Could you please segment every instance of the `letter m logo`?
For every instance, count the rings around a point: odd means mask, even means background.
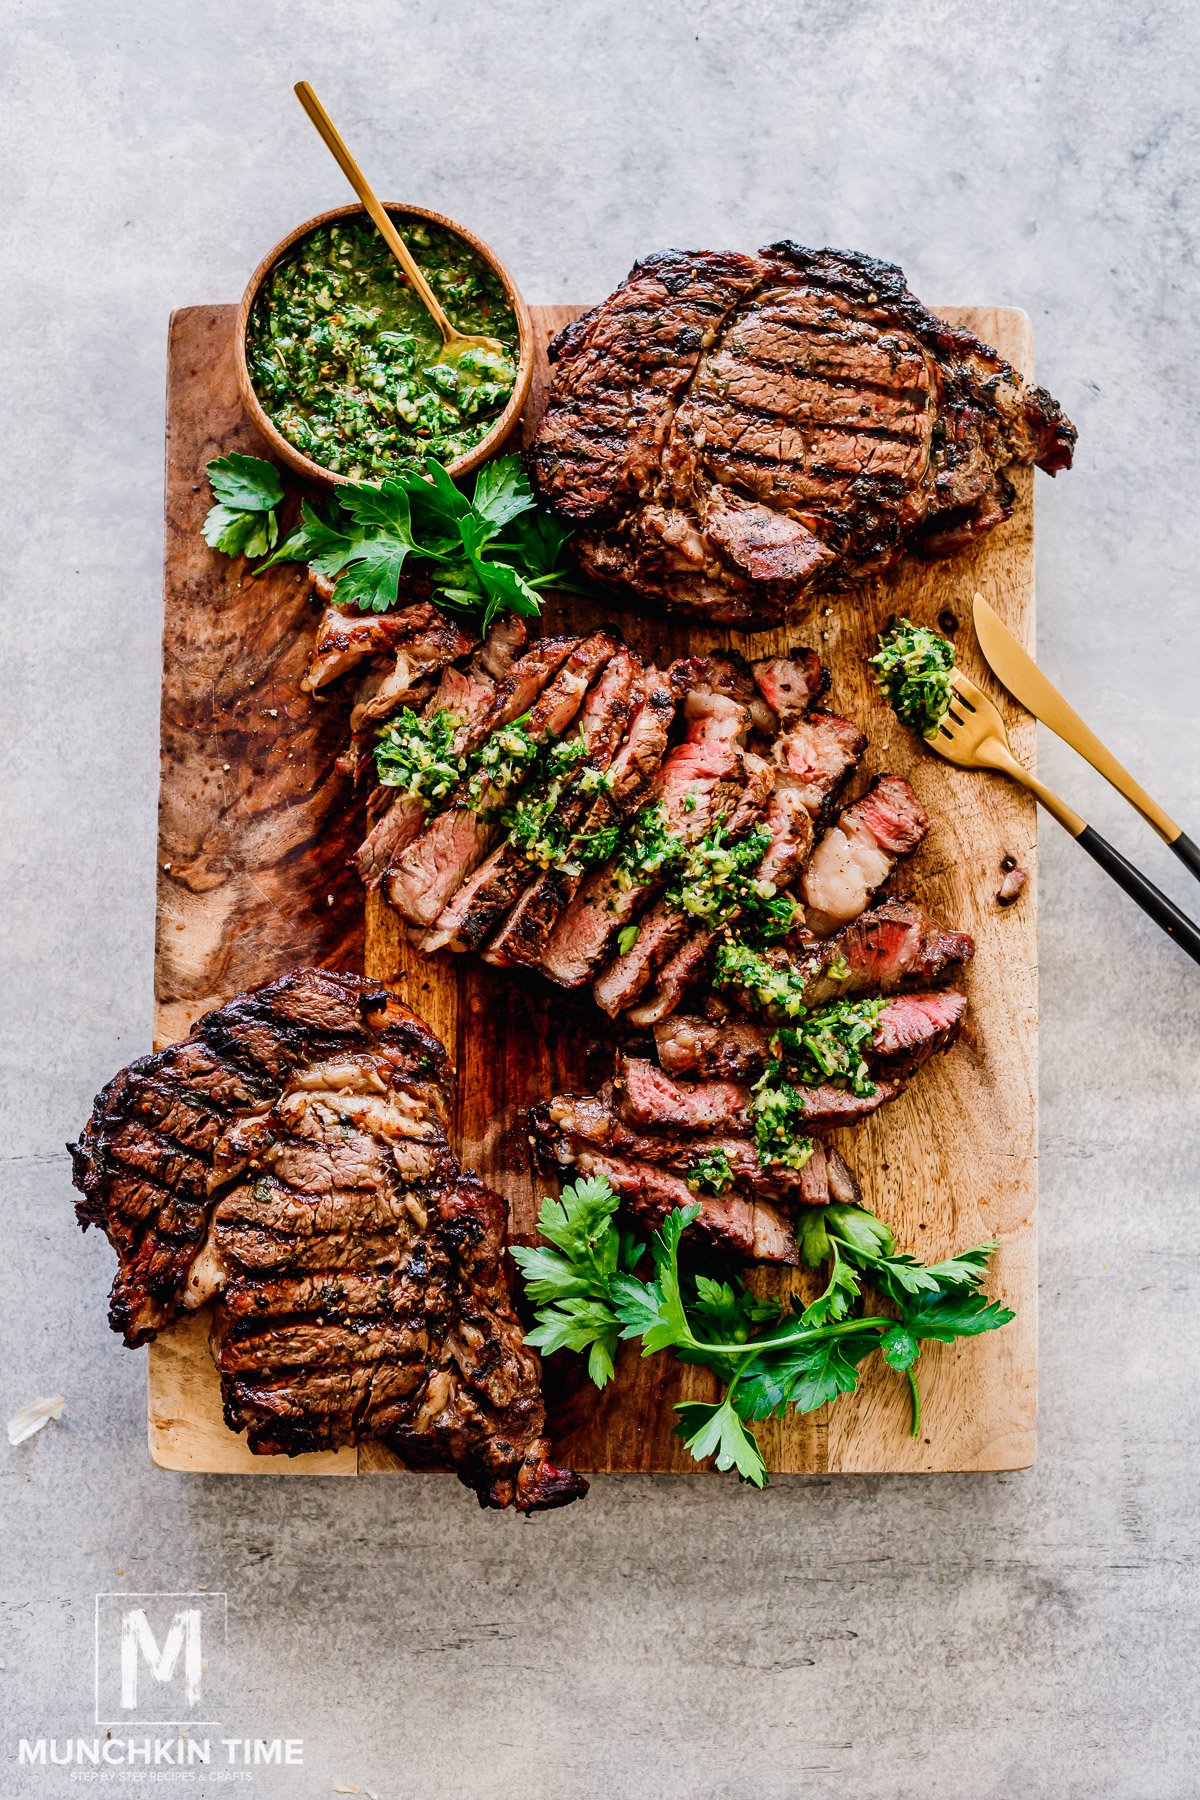
[[[202,1664],[201,1637],[201,1613],[196,1607],[175,1611],[160,1649],[144,1608],[136,1607],[126,1611],[123,1617],[121,1643],[121,1705],[124,1710],[136,1713],[138,1709],[139,1671],[142,1661],[158,1683],[171,1683],[182,1656],[185,1706],[194,1710],[200,1703]]]
[[[109,1593],[96,1596],[95,1667],[95,1715],[97,1724],[219,1724],[225,1685],[226,1596],[218,1593],[172,1594]]]

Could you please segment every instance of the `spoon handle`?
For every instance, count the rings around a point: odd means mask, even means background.
[[[310,85],[305,80],[295,84],[295,92],[302,106],[432,317],[446,342],[457,335],[427,280]]]

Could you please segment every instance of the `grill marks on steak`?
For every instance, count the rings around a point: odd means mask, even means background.
[[[548,1460],[537,1356],[525,1345],[512,1305],[503,1255],[505,1203],[457,1165],[445,1140],[449,1074],[444,1048],[418,1017],[360,978],[307,969],[231,1002],[200,1021],[186,1042],[130,1065],[102,1092],[73,1156],[80,1223],[101,1226],[119,1254],[109,1319],[130,1345],[143,1343],[184,1311],[216,1295],[213,1341],[228,1423],[260,1454],[326,1450],[371,1437],[384,1438],[417,1466],[452,1466],[486,1505],[532,1508],[565,1503],[586,1485]]]
[[[900,270],[856,254],[778,243],[756,256],[670,251],[642,261],[609,299],[567,328],[550,348],[555,371],[550,401],[532,450],[532,468],[543,499],[580,528],[574,546],[587,573],[674,609],[729,623],[781,622],[815,591],[891,565],[908,547],[926,555],[947,555],[1008,516],[1013,506],[1007,467],[1033,463],[1052,474],[1070,464],[1076,430],[1045,391],[1025,383],[994,350],[927,312],[907,289]]]

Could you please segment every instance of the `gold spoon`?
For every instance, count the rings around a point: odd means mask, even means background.
[[[442,334],[445,356],[455,360],[466,348],[479,347],[497,356],[508,356],[504,346],[496,339],[487,335],[462,333],[452,324],[392,220],[378,199],[310,85],[303,80],[295,85],[295,92],[301,104]]]

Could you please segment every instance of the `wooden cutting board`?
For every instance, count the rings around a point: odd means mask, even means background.
[[[566,1089],[592,1088],[605,1063],[605,1023],[586,1000],[452,954],[426,960],[406,950],[394,915],[374,896],[367,905],[345,861],[361,835],[361,809],[332,768],[345,729],[341,702],[314,703],[298,691],[315,619],[304,569],[280,567],[256,582],[202,543],[206,460],[232,449],[266,453],[237,402],[232,359],[233,306],[189,307],[172,316],[168,365],[164,646],[155,1041],[176,1041],[205,1009],[305,961],[360,970],[390,983],[447,1041],[458,1071],[452,1142],[509,1200],[513,1235],[529,1238],[546,1180],[531,1175],[524,1115],[532,1101]],[[923,1071],[903,1097],[840,1141],[870,1207],[890,1221],[900,1243],[929,1261],[991,1236],[1000,1240],[988,1287],[1017,1311],[1013,1324],[983,1339],[922,1352],[922,1434],[909,1437],[907,1384],[872,1358],[858,1392],[815,1414],[767,1424],[758,1431],[769,1467],[786,1472],[1016,1470],[1033,1461],[1036,1437],[1036,807],[1010,783],[953,769],[928,754],[882,705],[864,662],[879,628],[898,611],[956,633],[962,661],[1002,708],[1018,756],[1032,765],[1034,725],[993,685],[973,645],[969,600],[978,587],[1027,645],[1033,641],[1033,474],[1019,470],[1015,516],[968,554],[946,564],[913,564],[845,599],[823,601],[803,626],[747,638],[554,599],[546,607],[546,628],[583,630],[611,615],[637,650],[658,659],[730,642],[752,656],[808,642],[833,670],[829,703],[869,733],[863,774],[889,769],[908,776],[933,819],[925,844],[903,867],[900,881],[947,923],[973,933],[978,950],[966,980],[972,1008],[961,1044]],[[552,1429],[559,1458],[584,1471],[694,1470],[673,1432],[675,1400],[710,1395],[710,1376],[625,1349],[614,1385],[598,1396],[563,1355],[545,1364]],[[163,1468],[216,1472],[352,1474],[402,1469],[382,1445],[295,1459],[253,1457],[223,1423],[204,1315],[170,1331],[149,1347],[150,1455]],[[1030,375],[1033,339],[1027,315],[1009,308],[943,308]],[[995,897],[1009,855],[1030,871],[1020,901],[1002,909]],[[534,308],[543,342],[581,309]],[[542,357],[525,422],[527,433],[544,403],[548,368]],[[764,1270],[754,1277],[766,1288],[807,1278]]]

